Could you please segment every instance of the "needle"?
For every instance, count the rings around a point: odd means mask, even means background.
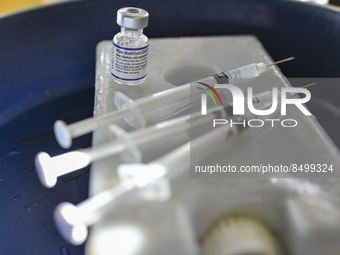
[[[277,61],[267,65],[267,67],[274,65],[280,64],[286,62],[290,61],[295,59],[295,57],[291,56],[293,57],[291,57]]]

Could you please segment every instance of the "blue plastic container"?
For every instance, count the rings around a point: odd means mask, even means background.
[[[117,0],[111,1],[97,0],[95,1],[77,1],[34,9],[0,18],[0,174],[0,254],[84,254],[83,246],[77,247],[69,245],[58,235],[52,220],[52,211],[57,204],[65,200],[77,204],[87,197],[88,169],[63,177],[54,189],[48,190],[39,183],[34,167],[34,156],[41,150],[48,151],[52,156],[64,151],[58,147],[54,137],[52,127],[54,121],[60,118],[71,123],[92,115],[93,107],[95,64],[95,46],[100,40],[110,39],[119,29],[115,21],[117,9],[127,5],[136,6],[146,9],[150,14],[150,21],[146,33],[151,38],[159,37],[252,34],[257,36],[274,59],[280,59],[295,55],[296,60],[290,64],[280,66],[286,77],[340,77],[340,15],[339,8],[318,6],[292,1],[250,0],[172,1],[161,3],[155,0],[141,1],[129,1]],[[309,106],[336,144],[340,146],[339,128],[340,104],[338,97],[340,88],[335,84],[328,88],[316,87],[312,88],[313,98],[318,99]],[[72,149],[90,146],[91,136],[86,136],[76,140]]]

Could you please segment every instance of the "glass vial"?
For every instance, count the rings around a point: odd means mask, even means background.
[[[117,24],[121,26],[121,31],[113,37],[113,41],[112,64],[111,71],[113,78],[117,83],[129,85],[137,85],[142,83],[145,81],[147,73],[146,72],[148,56],[148,38],[143,34],[143,30],[148,24],[148,19],[149,15],[148,12],[142,9],[134,7],[126,7],[118,10],[117,15]]]

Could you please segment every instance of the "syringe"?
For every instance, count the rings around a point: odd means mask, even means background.
[[[169,180],[181,174],[187,170],[190,162],[189,158],[190,150],[190,146],[194,146],[192,141],[181,146],[160,159],[146,165],[141,164],[135,165],[128,165],[122,166],[121,171],[126,171],[135,173],[130,180],[123,180],[116,186],[108,190],[102,192],[82,202],[76,206],[67,202],[62,203],[57,206],[54,212],[54,218],[57,228],[64,239],[75,245],[80,245],[86,240],[88,233],[88,227],[94,224],[109,214],[115,209],[120,206],[122,202],[130,199],[135,196],[139,195],[142,190],[166,177]],[[206,146],[206,144],[199,142],[196,146]],[[204,139],[204,141],[209,141]]]
[[[256,63],[254,63],[234,69],[229,71],[213,75],[215,79],[221,81],[217,84],[236,84],[249,79],[257,77],[266,71],[268,67],[278,64],[280,64],[295,59],[295,57],[291,57],[284,59],[274,62],[270,64],[266,64],[262,62]]]
[[[128,133],[116,125],[109,126],[109,130],[113,134],[115,138],[108,142],[100,144],[95,147],[68,152],[51,158],[47,153],[43,152],[38,153],[35,159],[36,169],[41,182],[45,187],[52,188],[56,183],[58,177],[85,167],[92,162],[117,154],[121,154],[129,162],[141,162],[142,158],[141,147],[146,144],[159,144],[172,137],[176,137],[179,144],[189,141],[189,131],[194,130],[201,129],[200,132],[204,132],[203,130],[209,129],[214,118],[227,118],[227,114],[224,107],[220,106],[209,109],[208,115],[202,115],[199,113],[190,114],[180,117],[164,121],[154,125],[149,126],[143,129],[139,129]]]
[[[92,162],[114,155],[119,154],[130,162],[141,162],[142,158],[141,148],[146,144],[159,144],[170,137],[177,137],[179,144],[187,142],[193,136],[188,134],[198,131],[200,134],[207,131],[211,128],[214,119],[226,119],[232,117],[232,105],[227,105],[224,107],[220,106],[208,109],[208,115],[201,115],[199,112],[168,120],[128,133],[116,125],[109,126],[110,132],[117,138],[108,142],[100,144],[95,147],[68,152],[51,158],[46,152],[42,152],[38,153],[35,159],[36,169],[41,182],[45,187],[52,188],[56,183],[58,177],[88,166]],[[267,109],[272,99],[272,91],[266,91],[253,96],[253,105],[258,109]],[[250,113],[246,111],[246,116]]]
[[[123,93],[115,92],[114,100],[119,110],[100,116],[90,118],[68,125],[64,122],[60,120],[56,121],[54,125],[54,130],[57,141],[64,148],[69,148],[72,143],[72,139],[90,132],[98,128],[122,119],[124,119],[132,126],[137,129],[156,122],[169,116],[171,116],[190,107],[190,102],[194,92],[199,96],[199,90],[190,91],[190,83],[160,92],[138,99],[134,101],[127,97]],[[219,73],[196,82],[194,83],[203,83],[213,87],[216,84],[235,84],[245,80],[257,77],[266,71],[269,66],[291,60],[295,58],[291,57],[268,65],[262,63],[255,63],[231,70],[227,72]]]
[[[118,171],[121,181],[118,185],[108,190],[102,192],[82,202],[76,206],[70,203],[66,202],[59,204],[54,212],[54,220],[59,231],[66,240],[75,245],[81,244],[86,240],[88,232],[87,228],[106,216],[119,206],[121,202],[134,196],[141,195],[145,192],[149,199],[157,201],[163,201],[168,199],[171,193],[169,189],[170,181],[185,173],[190,167],[190,162],[199,162],[211,156],[215,153],[216,144],[227,141],[236,137],[239,133],[247,128],[241,125],[233,126],[229,125],[225,125],[215,129],[183,145],[163,156],[147,164],[125,164],[118,167]],[[263,94],[268,96],[268,92]],[[155,186],[160,188],[154,189]]]

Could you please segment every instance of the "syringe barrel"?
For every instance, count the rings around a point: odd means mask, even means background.
[[[69,132],[71,133],[72,137],[77,137],[88,133],[97,128],[102,127],[108,124],[113,123],[120,120],[129,113],[129,109],[122,109],[118,111],[111,112],[107,114],[91,118],[85,119],[75,123],[70,124],[68,127]]]
[[[190,167],[190,143],[192,142],[188,142],[162,157],[156,160],[151,163],[153,165],[159,165],[163,167],[167,172],[167,176],[170,180],[171,179],[181,174]]]
[[[254,63],[238,68],[225,72],[224,72],[214,75],[215,79],[217,80],[219,84],[234,84],[239,83],[246,80],[257,77],[262,73],[266,71],[266,65],[263,63]]]
[[[136,145],[144,145],[150,143],[161,142],[165,139],[172,139],[174,136],[176,139],[183,138],[183,143],[188,141],[190,139],[191,131],[198,131],[201,133],[208,131],[211,127],[214,118],[225,118],[226,114],[225,109],[221,106],[209,109],[207,115],[203,115],[199,112],[194,113],[161,122],[143,129],[138,130],[131,132],[131,138],[135,141]]]
[[[127,182],[122,182],[116,186],[110,189],[104,191],[78,204],[77,206],[82,213],[81,218],[82,216],[83,221],[87,226],[91,226],[99,220],[106,216],[114,210],[121,202],[134,196],[138,191],[135,186],[131,183]]]
[[[136,104],[148,123],[155,123],[159,121],[167,118],[185,110],[192,106],[194,101],[197,102],[196,98],[200,96],[201,92],[200,90],[190,88],[198,82],[203,82],[209,85],[213,86],[217,83],[215,78],[212,75],[199,81],[183,85],[164,91],[156,93],[151,96],[139,99],[136,100]]]
[[[186,137],[183,139],[187,139],[185,131],[190,128],[190,124],[188,121],[188,116],[179,117],[174,119],[164,121],[154,125],[146,127],[147,128],[137,130],[130,133],[131,137],[134,141],[137,146],[145,146],[149,144],[159,144],[163,142],[168,139],[170,139],[174,137],[177,138],[181,135],[181,137]]]
[[[212,127],[211,131],[206,134],[191,141],[190,144],[191,149],[190,156],[190,161],[192,165],[195,165],[205,161],[205,160],[209,158],[216,153],[216,149],[219,144],[226,142],[231,138],[236,136],[239,131],[239,127],[227,125],[219,127],[213,128]]]
[[[186,84],[177,87],[156,93],[146,97],[142,98],[136,100],[136,104],[138,105],[139,109],[142,113],[146,113],[152,111],[156,109],[159,109],[159,107],[168,107],[172,105],[178,103],[176,102],[181,101],[185,98],[189,98],[190,92],[190,84]]]
[[[239,131],[237,127],[227,125],[229,126],[220,127],[212,130],[204,135],[193,140],[183,145],[162,157],[152,162],[152,163],[156,165],[160,165],[165,168],[168,172],[168,178],[171,179],[181,174],[186,170],[190,169],[190,164],[196,164],[206,159],[212,155],[216,152],[214,149],[217,144],[221,143],[221,139],[227,139],[236,135]]]

